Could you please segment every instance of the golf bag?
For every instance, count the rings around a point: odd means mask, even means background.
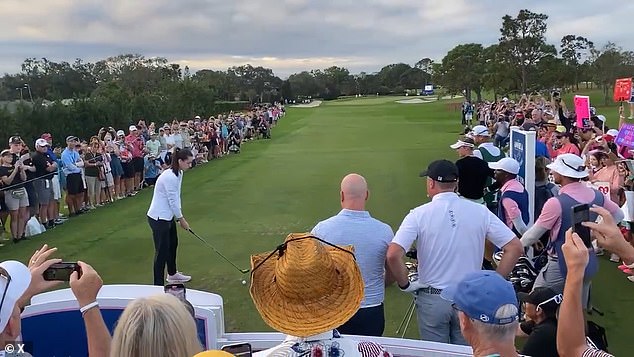
[[[532,289],[535,281],[540,271],[535,266],[534,262],[527,257],[523,256],[518,259],[518,260],[508,278],[512,284],[516,292],[522,292],[529,293]],[[504,252],[500,251],[495,253],[493,257],[494,262],[498,265],[502,258]]]

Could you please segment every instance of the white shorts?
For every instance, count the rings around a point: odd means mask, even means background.
[[[101,181],[101,188],[106,188],[106,184],[107,186],[108,187],[113,187],[114,185],[114,183],[113,176],[111,172],[109,172],[105,174],[105,181]]]
[[[465,116],[466,120],[471,121],[473,117],[473,114],[469,113],[468,112]]]
[[[52,179],[53,196],[53,200],[57,200],[61,199],[61,189],[58,175],[54,175]]]

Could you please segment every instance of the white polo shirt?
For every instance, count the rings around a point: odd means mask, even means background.
[[[489,240],[498,247],[502,247],[515,238],[515,234],[497,217],[484,205],[460,198],[453,192],[436,194],[430,202],[414,209],[405,217],[392,242],[398,244],[406,251],[417,241],[419,281],[434,288],[443,289],[460,280],[467,274],[481,269],[483,261],[485,239]]]

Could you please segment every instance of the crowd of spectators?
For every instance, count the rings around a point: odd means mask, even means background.
[[[619,225],[629,225],[623,214],[621,195],[603,195],[592,184],[605,168],[627,158],[622,153],[626,151],[612,143],[617,133],[606,131],[594,118],[578,129],[561,108],[565,106],[554,96],[557,112],[544,113],[547,103],[537,98],[521,99],[522,111],[531,110],[531,118],[514,115],[513,126],[536,131],[536,142],[543,144],[543,150],[536,150],[536,191],[543,186],[544,197],[536,197],[535,224],[530,223],[525,183],[519,180],[520,163],[504,154],[505,134],[488,117],[481,121],[450,147],[457,150],[459,161],[434,160],[423,173],[430,202],[413,209],[405,218],[395,234],[389,226],[371,217],[365,206],[369,196],[368,184],[361,175],[350,174],[341,181],[340,213],[317,224],[310,234],[292,234],[274,250],[251,257],[251,296],[265,323],[288,336],[282,344],[257,355],[294,354],[318,356],[328,351],[341,355],[365,355],[366,348],[386,357],[391,354],[374,342],[352,339],[339,334],[383,335],[385,287],[396,282],[402,291],[413,294],[422,340],[472,346],[475,356],[608,356],[600,339],[590,334],[583,313],[591,309],[590,286],[597,269],[596,252],[606,248],[627,269],[634,269],[634,249]],[[195,144],[202,121],[196,118],[190,124],[183,121],[162,129],[162,136],[142,122],[130,127],[128,136],[106,128],[78,154],[77,138],[70,136],[61,159],[69,195],[76,194],[71,182],[94,183],[102,201],[92,200],[88,191],[80,193],[70,214],[79,214],[87,207],[136,193],[146,181],[147,161],[169,162],[170,154],[189,133],[189,148]],[[169,349],[176,355],[192,355],[201,351],[186,305],[166,296],[139,299],[128,306],[117,324],[112,342],[95,303],[101,281],[88,264],[81,263],[83,275],[70,278],[86,322],[89,349],[97,355],[150,356]],[[57,260],[48,258],[55,252],[45,246],[32,257],[28,280],[17,262],[6,265],[7,276],[19,275],[34,286],[17,293],[13,309],[22,308],[33,294],[53,286],[42,281],[41,272]],[[231,141],[221,144],[238,127],[236,114],[224,137],[221,117],[219,126],[210,120],[218,141],[206,151],[196,149],[198,164],[231,152]],[[572,228],[570,209],[580,203],[590,203],[591,219],[582,225],[590,229],[596,248],[588,247]],[[112,156],[120,159],[123,182],[109,191],[108,179],[85,180],[86,170],[96,166],[98,175],[107,162],[113,172]],[[239,137],[246,140],[249,129],[267,139],[276,120],[251,112],[266,122],[262,127],[244,125]],[[5,341],[19,332],[19,313],[5,327]],[[531,278],[513,280],[519,264],[538,272]],[[496,112],[507,112],[516,105],[505,99],[495,104]],[[629,171],[626,165],[613,171],[629,180]],[[6,205],[20,207],[21,197],[11,196]],[[157,315],[169,316],[169,324],[152,323]],[[517,338],[526,339],[520,352],[516,347]],[[403,256],[413,257],[417,263],[406,265]],[[43,153],[48,146],[41,141],[37,151]],[[1,177],[11,184],[17,174]],[[21,178],[27,180],[25,169],[19,166]],[[174,130],[180,133],[180,140],[174,140]]]
[[[10,238],[4,238],[17,243],[31,235],[64,223],[69,218],[136,194],[145,187],[152,186],[162,171],[169,167],[172,154],[179,149],[190,149],[195,155],[194,167],[227,155],[239,153],[243,143],[251,140],[271,138],[271,129],[285,113],[284,107],[278,103],[270,105],[258,105],[245,112],[222,114],[205,119],[199,116],[185,120],[174,120],[163,124],[141,120],[124,130],[111,127],[102,128],[91,137],[82,139],[70,134],[66,137],[63,145],[56,145],[60,140],[45,132],[32,145],[17,134],[9,138],[9,147],[0,153],[0,221],[4,228],[9,216],[10,225],[1,234],[10,234]],[[65,206],[68,214],[63,214]]]

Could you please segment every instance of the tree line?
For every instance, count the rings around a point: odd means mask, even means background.
[[[225,111],[242,109],[250,103],[317,98],[334,99],[340,96],[388,94],[403,94],[406,90],[421,89],[426,83],[441,86],[443,92],[449,94],[465,93],[470,100],[472,91],[480,101],[485,90],[497,95],[509,95],[554,88],[578,89],[579,83],[592,83],[604,91],[606,104],[616,78],[632,76],[634,69],[634,52],[625,50],[610,42],[599,48],[588,38],[573,34],[565,35],[556,46],[546,41],[548,15],[522,10],[515,17],[507,15],[502,18],[499,41],[489,46],[475,43],[459,44],[451,50],[438,62],[426,57],[414,64],[398,63],[386,65],[377,72],[352,74],[344,67],[335,66],[296,73],[283,80],[270,69],[253,65],[234,66],[224,71],[204,69],[191,74],[190,70],[161,57],[148,58],[138,54],[123,54],[92,63],[77,59],[73,63],[52,61],[46,58],[26,58],[19,73],[4,75],[0,80],[0,103],[22,99],[17,106],[0,106],[0,125],[3,138],[16,133],[35,136],[44,131],[88,135],[103,125],[123,127],[141,118],[159,121],[214,114]]]

